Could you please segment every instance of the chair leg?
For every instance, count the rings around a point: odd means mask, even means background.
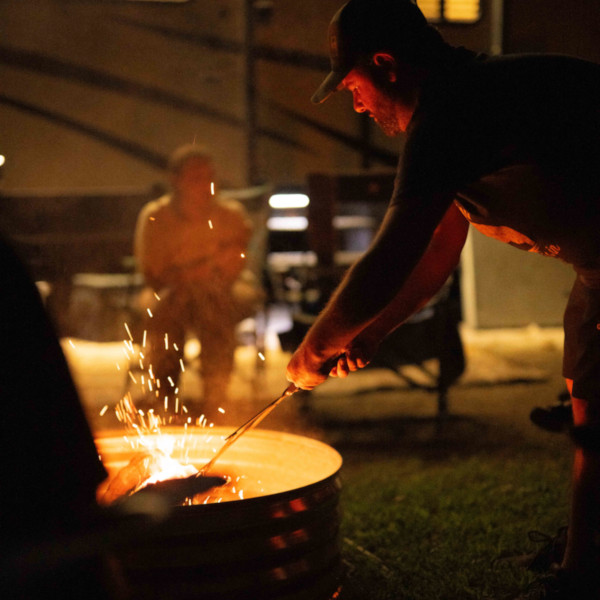
[[[449,411],[448,400],[448,396],[447,389],[438,389],[437,408],[437,418],[444,418],[448,416]]]

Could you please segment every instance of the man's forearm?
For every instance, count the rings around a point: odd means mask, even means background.
[[[468,229],[468,224],[452,205],[436,230],[427,250],[399,292],[389,304],[369,326],[364,329],[360,336],[378,343],[388,334],[425,306],[440,290],[457,267]]]
[[[469,225],[455,207],[451,206],[435,231],[426,251],[395,294],[389,280],[394,267],[383,265],[380,253],[373,257],[367,257],[352,269],[332,299],[311,333],[309,339],[324,346],[322,352],[326,355],[334,348],[343,346],[359,334],[377,342],[420,309],[439,291],[458,264]]]

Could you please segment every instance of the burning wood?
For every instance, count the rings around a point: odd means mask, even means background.
[[[172,505],[197,504],[207,501],[209,497],[208,490],[228,484],[228,478],[217,476],[208,477],[202,476],[193,465],[184,465],[168,456],[158,449],[157,451],[145,453],[134,456],[125,467],[121,469],[111,481],[101,499],[102,503],[109,504],[131,495],[141,493],[151,493],[160,495]]]

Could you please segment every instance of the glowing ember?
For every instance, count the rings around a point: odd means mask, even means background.
[[[101,500],[103,503],[109,504],[126,495],[130,495],[151,484],[163,481],[188,477],[198,472],[192,465],[183,465],[158,450],[149,453],[136,455],[130,461],[127,466],[120,470],[112,480]]]

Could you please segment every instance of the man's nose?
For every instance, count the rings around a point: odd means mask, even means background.
[[[366,108],[362,102],[357,94],[353,94],[353,107],[355,111],[355,112],[360,113],[366,112]]]

